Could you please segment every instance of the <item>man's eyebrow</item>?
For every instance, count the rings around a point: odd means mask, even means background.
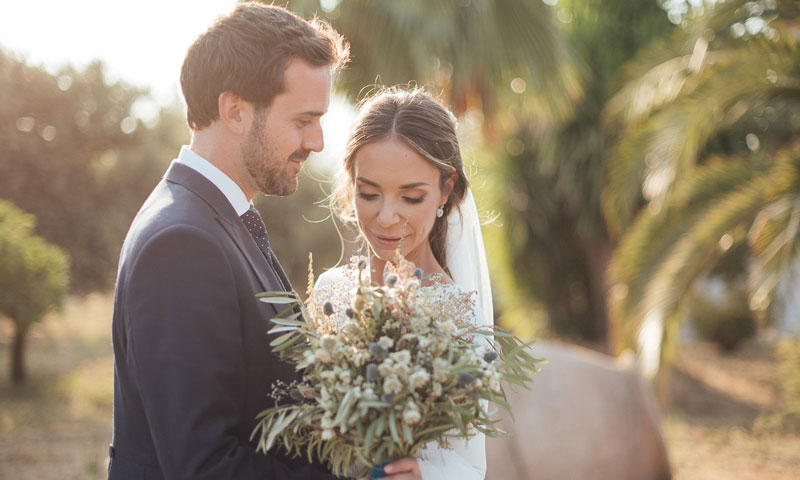
[[[327,112],[321,111],[305,111],[297,114],[297,116],[310,116],[315,117],[322,116]]]

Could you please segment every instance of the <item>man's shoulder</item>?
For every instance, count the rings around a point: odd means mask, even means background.
[[[216,237],[224,234],[217,212],[202,199],[181,185],[172,183],[162,180],[156,187],[145,202],[132,223],[125,240],[123,251],[138,251],[151,240],[168,236],[184,236],[194,234],[201,237]]]

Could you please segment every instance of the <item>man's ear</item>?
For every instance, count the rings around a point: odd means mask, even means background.
[[[240,97],[229,91],[223,91],[218,98],[218,108],[220,120],[230,132],[238,136],[243,136],[248,132],[253,115],[253,107],[251,103],[244,100]]]

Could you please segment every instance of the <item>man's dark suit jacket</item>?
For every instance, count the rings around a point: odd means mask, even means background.
[[[271,353],[268,343],[269,319],[275,315],[275,306],[258,301],[254,295],[263,291],[282,290],[280,266],[271,267],[225,196],[210,181],[186,165],[173,163],[135,218],[122,248],[115,295],[112,334],[115,360],[113,436],[109,480],[175,479],[201,480],[333,478],[319,467],[274,454],[257,454],[249,439],[259,412],[273,404],[267,396],[276,380],[289,382],[297,377],[293,368]]]

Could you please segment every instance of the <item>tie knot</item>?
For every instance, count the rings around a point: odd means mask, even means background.
[[[260,237],[267,234],[266,227],[260,214],[252,205],[248,210],[240,217],[250,234],[254,237]]]

